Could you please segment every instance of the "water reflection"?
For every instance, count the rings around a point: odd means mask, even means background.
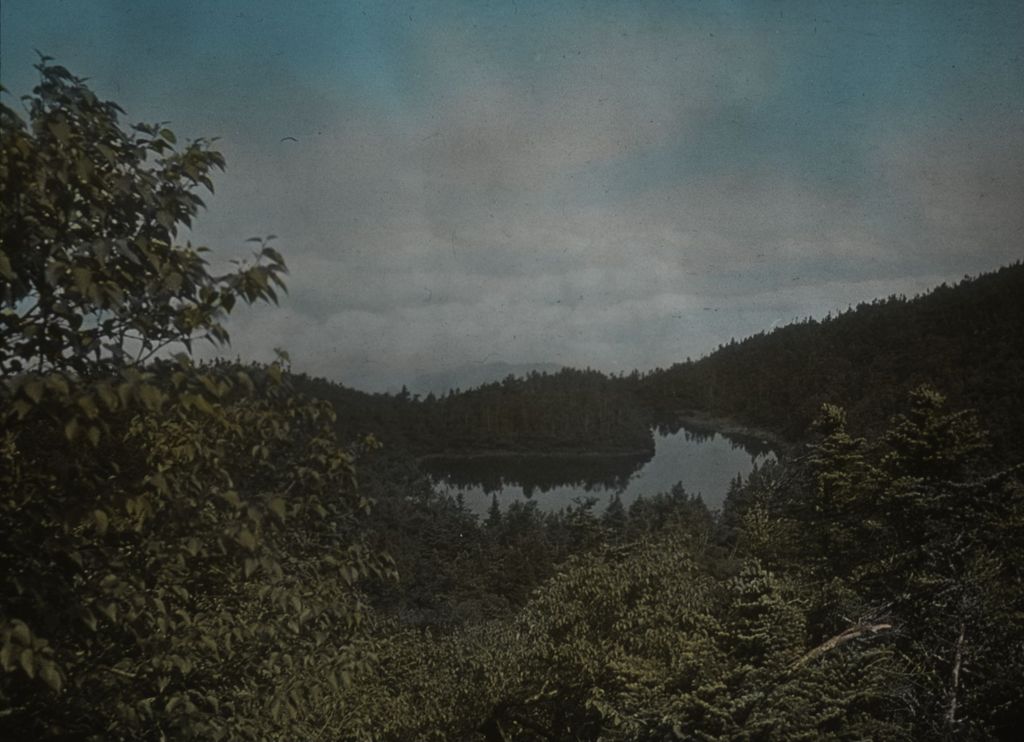
[[[532,498],[536,492],[545,493],[568,487],[584,492],[604,491],[619,491],[625,488],[634,475],[652,456],[523,456],[484,456],[469,458],[435,458],[422,463],[423,468],[439,483],[455,491],[466,491],[476,488],[489,495],[511,487],[520,487],[525,498]]]
[[[721,437],[728,441],[733,447],[742,449],[755,459],[768,456],[774,451],[769,441],[757,436],[739,433],[721,434],[713,427],[688,420],[685,425],[677,420],[658,421],[653,427],[655,434],[663,437],[682,433],[688,441],[699,443],[714,442],[716,437]]]
[[[597,456],[557,457],[543,456],[491,457],[436,459],[423,463],[439,489],[454,495],[461,494],[466,504],[474,513],[484,514],[495,496],[503,509],[513,501],[535,499],[542,510],[556,510],[571,504],[576,497],[598,497],[598,509],[603,509],[612,494],[619,493],[626,506],[639,496],[666,492],[679,482],[690,494],[701,494],[709,507],[720,507],[732,480],[738,475],[746,476],[755,464],[773,455],[767,442],[752,437],[723,435],[712,430],[676,423],[655,426],[655,453],[649,457]]]

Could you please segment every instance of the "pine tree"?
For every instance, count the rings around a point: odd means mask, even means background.
[[[489,507],[487,517],[484,523],[485,527],[490,530],[496,530],[500,528],[502,523],[502,514],[496,492],[492,496],[492,501]]]

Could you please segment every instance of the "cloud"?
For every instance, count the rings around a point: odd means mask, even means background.
[[[898,220],[895,230],[905,262],[937,264],[952,270],[966,265],[968,270],[979,270],[1019,258],[1024,227],[1024,211],[1019,207],[1024,201],[1024,122],[1019,115],[995,116],[980,112],[940,127],[904,127],[880,144],[874,165],[894,204],[889,216]]]
[[[888,293],[914,293],[961,274],[962,256],[972,248],[990,266],[998,231],[1013,234],[1013,167],[994,160],[1001,150],[986,133],[984,149],[952,141],[948,158],[936,159],[928,147],[881,141],[873,168],[879,195],[824,190],[791,174],[753,171],[742,177],[730,172],[644,190],[605,201],[563,185],[557,187],[577,208],[539,199],[509,174],[504,195],[480,202],[476,177],[426,185],[432,171],[413,156],[420,146],[356,127],[352,134],[298,155],[297,165],[272,158],[256,181],[316,165],[328,174],[310,179],[306,187],[326,190],[304,201],[305,208],[279,207],[288,241],[294,241],[290,297],[274,320],[263,312],[232,326],[238,352],[257,357],[273,344],[288,347],[297,367],[370,389],[394,389],[420,372],[487,360],[535,360],[618,370],[662,366],[709,351],[724,341],[807,316],[817,316]],[[964,216],[965,191],[990,182],[998,183],[997,202],[986,215]],[[955,243],[973,234],[982,238],[969,249]],[[356,217],[333,203],[356,205]],[[557,167],[547,177],[559,179]]]
[[[229,166],[193,236],[226,256],[244,252],[244,237],[274,233],[291,267],[290,290],[280,309],[239,310],[230,322],[235,354],[268,360],[275,345],[289,349],[297,368],[370,388],[394,388],[418,373],[487,359],[589,365],[614,371],[657,366],[704,353],[732,338],[892,292],[911,292],[1019,257],[1024,189],[1024,135],[1011,71],[1020,69],[990,37],[989,18],[963,39],[963,25],[932,14],[924,34],[909,8],[892,24],[883,9],[786,12],[733,4],[704,8],[633,3],[571,6],[564,4],[440,7],[426,18],[419,7],[292,13],[261,6],[237,23],[217,9],[202,15],[170,11],[166,20],[181,38],[161,43],[155,31],[132,36],[145,14],[114,3],[84,29],[77,55],[109,49],[91,74],[137,118],[172,116],[179,136],[219,135]],[[127,65],[94,27],[110,24],[137,62]],[[78,28],[52,34],[73,48]]]

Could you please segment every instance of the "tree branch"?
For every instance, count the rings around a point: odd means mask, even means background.
[[[876,624],[861,624],[851,627],[823,642],[806,653],[792,665],[790,669],[796,669],[814,660],[824,654],[848,642],[866,636],[893,629],[892,624],[886,623],[878,623]]]
[[[984,478],[967,482],[942,482],[943,485],[957,491],[971,491],[985,489],[1001,483],[1001,482],[1020,471],[1024,470],[1024,462],[1020,462]]]
[[[963,649],[965,637],[965,624],[961,623],[959,629],[959,635],[955,647],[954,663],[952,670],[952,679],[949,696],[949,705],[945,715],[945,720],[948,727],[952,727],[956,725],[956,714],[958,702],[958,690],[963,658]]]

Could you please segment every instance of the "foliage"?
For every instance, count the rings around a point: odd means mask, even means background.
[[[0,323],[7,341],[0,347],[0,372],[7,376],[31,369],[40,372],[59,371],[85,375],[116,371],[127,363],[141,363],[166,346],[180,343],[189,349],[194,339],[228,340],[220,318],[238,301],[276,300],[275,287],[283,288],[284,261],[272,247],[262,246],[258,263],[217,278],[208,272],[202,247],[176,243],[181,226],[189,227],[203,202],[195,191],[202,186],[212,191],[211,170],[224,167],[223,157],[201,138],[177,149],[175,135],[161,124],[137,124],[127,133],[120,126],[118,105],[98,99],[82,80],[43,58],[37,67],[42,77],[32,96],[27,96],[28,123],[5,105],[0,105],[2,140],[0,174],[6,193],[0,213]]]
[[[636,739],[825,739],[902,738],[894,692],[904,668],[884,644],[847,645],[800,663],[809,650],[799,587],[751,562],[726,581],[712,576],[690,537],[675,533],[575,560],[545,586],[518,616],[471,627],[446,637],[402,632],[382,650],[382,665],[392,670],[349,691],[352,726],[344,728],[343,739],[631,740]]]
[[[360,463],[361,490],[376,503],[365,525],[368,536],[378,548],[393,556],[400,580],[367,586],[374,606],[401,625],[446,630],[484,620],[506,617],[523,606],[536,588],[543,584],[570,555],[587,553],[612,533],[594,513],[595,499],[579,502],[557,512],[542,512],[535,502],[514,502],[503,510],[495,502],[489,517],[482,522],[457,499],[436,492],[428,479],[410,459],[385,449],[362,456]],[[626,520],[631,530],[642,531],[647,522]],[[661,511],[669,522],[675,517],[671,507],[665,505]]]
[[[796,482],[773,499],[766,496],[763,482],[744,492],[739,543],[789,570],[802,573],[821,587],[813,612],[820,634],[836,631],[842,615],[898,624],[897,647],[916,666],[916,684],[910,700],[917,710],[917,734],[924,737],[1005,738],[1016,728],[1015,708],[1021,708],[1020,688],[1024,679],[1024,635],[1019,618],[1023,613],[1024,542],[1020,526],[1024,505],[1024,490],[1018,477],[1022,466],[999,467],[990,460],[988,440],[978,421],[970,412],[948,412],[944,396],[926,385],[911,391],[905,411],[893,416],[888,429],[871,439],[850,434],[843,409],[826,404],[817,423],[820,438],[794,466]],[[756,538],[752,525],[760,513],[774,534],[799,533],[802,538]]]
[[[117,105],[99,101],[83,81],[43,59],[38,66],[42,79],[28,105],[28,124],[3,106],[2,168],[5,187],[0,272],[4,342],[0,346],[0,595],[0,728],[5,738],[60,736],[84,739],[258,739],[296,734],[312,738],[325,721],[316,700],[340,689],[367,663],[363,648],[367,612],[357,585],[364,577],[387,573],[388,564],[362,543],[358,524],[369,505],[355,487],[353,459],[335,440],[333,409],[292,393],[279,367],[194,367],[186,356],[143,365],[159,349],[203,338],[226,342],[222,319],[235,303],[273,299],[285,264],[265,243],[256,262],[223,277],[210,276],[200,249],[175,241],[202,203],[194,193],[224,161],[201,140],[178,150],[170,129],[139,124],[131,135],[120,130]]]

